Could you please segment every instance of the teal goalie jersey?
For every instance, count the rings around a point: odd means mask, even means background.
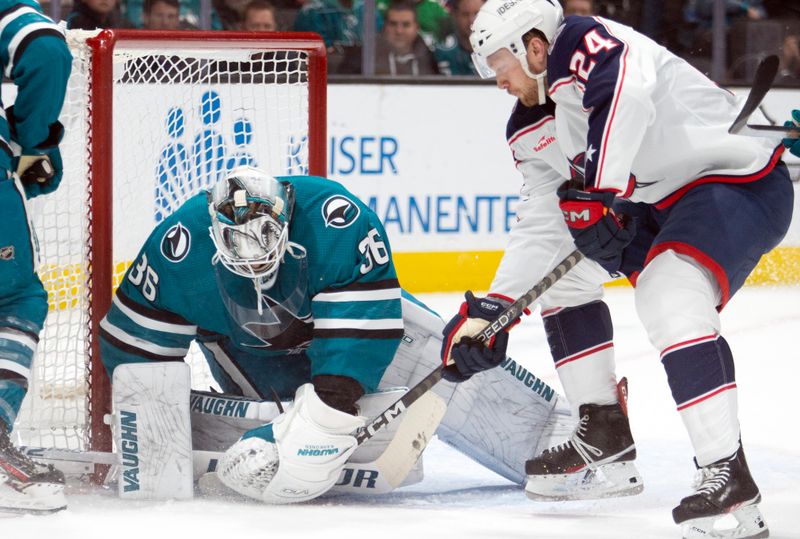
[[[297,387],[318,375],[337,375],[356,379],[367,393],[375,390],[403,335],[400,289],[385,232],[377,216],[342,185],[324,178],[303,176],[276,178],[293,186],[295,201],[289,228],[289,241],[302,247],[287,250],[274,285],[258,293],[252,280],[235,275],[214,260],[215,248],[208,231],[211,223],[205,192],[195,196],[154,229],[125,276],[113,300],[112,306],[101,324],[101,357],[110,374],[119,363],[183,360],[193,339],[198,343],[215,378],[225,392],[270,399],[274,391],[282,398],[291,397]]]

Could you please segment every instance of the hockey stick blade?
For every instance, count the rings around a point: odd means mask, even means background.
[[[731,134],[738,134],[744,127],[747,123],[748,119],[759,106],[770,89],[779,69],[779,58],[775,55],[771,55],[762,60],[758,66],[750,92],[741,111],[727,131]]]
[[[781,134],[787,138],[800,138],[800,126],[790,126],[768,125],[760,125],[748,124],[746,128],[756,131],[763,132],[765,136],[770,136],[774,134]]]

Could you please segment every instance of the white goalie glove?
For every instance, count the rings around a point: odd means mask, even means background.
[[[249,431],[226,451],[217,468],[218,477],[226,486],[246,496],[274,504],[293,503],[311,500],[328,491],[337,480],[348,458],[358,446],[352,432],[366,424],[364,418],[353,416],[330,407],[319,398],[310,382],[297,390],[292,408],[268,424]]]

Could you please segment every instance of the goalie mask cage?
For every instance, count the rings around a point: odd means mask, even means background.
[[[155,225],[191,196],[211,185],[230,169],[243,164],[255,165],[274,175],[308,174],[324,175],[326,159],[326,61],[323,40],[312,34],[217,32],[104,30],[97,32],[67,31],[67,38],[74,60],[61,120],[67,133],[60,146],[64,164],[64,178],[56,193],[31,200],[29,210],[40,245],[39,274],[48,293],[49,313],[33,366],[28,394],[13,429],[19,442],[28,446],[101,451],[111,451],[111,435],[103,416],[110,411],[110,387],[99,356],[98,326],[111,304],[113,291]],[[193,372],[193,387],[208,389],[207,380],[196,380]]]

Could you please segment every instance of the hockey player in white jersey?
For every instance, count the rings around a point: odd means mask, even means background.
[[[224,393],[262,400],[294,398],[292,406],[269,422],[256,424],[239,439],[229,440],[216,472],[224,484],[244,495],[271,503],[304,502],[328,492],[349,460],[357,455],[354,431],[372,417],[362,411],[363,400],[380,389],[414,385],[437,365],[443,321],[400,288],[385,233],[376,215],[336,181],[306,176],[274,178],[247,166],[234,170],[208,193],[197,194],[154,229],[117,291],[111,308],[101,324],[101,357],[110,374],[123,364],[182,360],[192,341],[196,341]],[[571,429],[569,406],[531,373],[504,356],[503,334],[488,355],[502,355],[506,365],[461,384],[441,382],[432,389],[448,406],[437,432],[440,438],[496,472],[521,485],[525,479],[524,462]]]
[[[535,283],[542,273],[533,273],[520,260],[556,260],[575,246],[609,274],[625,274],[636,287],[636,309],[653,345],[659,350],[677,408],[693,444],[699,480],[695,493],[683,499],[672,512],[686,537],[721,536],[714,526],[722,514],[733,513],[740,525],[727,535],[739,537],[766,537],[769,532],[757,506],[761,496],[745,462],[737,416],[737,392],[732,354],[720,331],[719,312],[743,283],[762,255],[778,244],[788,228],[793,208],[793,191],[778,142],[727,134],[738,111],[738,100],[671,53],[628,27],[597,17],[564,17],[556,0],[487,1],[471,28],[475,62],[485,77],[496,77],[497,86],[520,99],[510,124],[528,115],[531,121],[510,129],[512,150],[525,177],[526,191],[542,213],[524,213],[512,234],[505,260],[492,286],[492,292],[518,285],[519,280]],[[587,271],[563,280],[541,301],[549,341],[568,400],[580,406],[580,424],[568,441],[542,453],[527,464],[529,496],[537,498],[570,498],[569,492],[557,488],[577,473],[627,463],[636,454],[624,415],[616,406],[610,318],[599,298],[599,282]],[[566,226],[552,217],[559,206]]]

